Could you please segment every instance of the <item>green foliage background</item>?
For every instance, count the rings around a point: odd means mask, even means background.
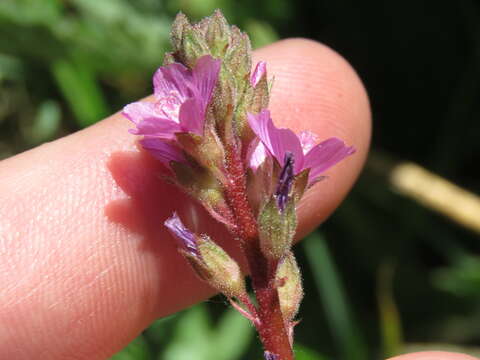
[[[1,0],[0,5],[0,159],[90,125],[132,101],[149,94],[151,76],[168,47],[169,28],[174,15],[179,9],[195,19],[208,15],[216,8],[222,9],[229,20],[249,33],[256,47],[290,36],[305,36],[325,42],[345,56],[357,70],[364,81],[371,98],[374,121],[373,155],[391,158],[412,160],[474,192],[480,192],[478,178],[479,142],[480,32],[480,5],[474,1],[444,2],[410,0],[398,2],[339,0],[335,1],[279,0],[252,1],[211,0]],[[297,330],[297,358],[301,360],[332,359],[361,360],[381,358],[415,349],[452,349],[480,356],[480,273],[479,240],[477,236],[392,191],[386,176],[370,161],[353,192],[331,219],[297,248],[305,279],[306,297],[301,313],[302,321]],[[124,350],[111,358],[118,360],[228,360],[261,358],[260,350],[251,327],[218,297],[168,318],[158,320]]]

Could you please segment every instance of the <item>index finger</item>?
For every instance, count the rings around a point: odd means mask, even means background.
[[[190,214],[192,225],[210,234],[234,253],[236,248],[225,231],[201,211],[185,196],[159,178],[160,165],[147,154],[136,149],[134,137],[126,131],[133,126],[121,115],[116,114],[92,127],[7,160],[0,163],[0,246],[2,259],[0,263],[0,302],[3,306],[0,310],[0,358],[28,359],[33,358],[63,359],[73,357],[80,359],[99,359],[106,358],[129,342],[156,317],[174,312],[212,294],[212,290],[197,280],[161,224],[176,209]],[[271,107],[274,120],[278,125],[291,126],[294,130],[307,129],[317,132],[323,138],[338,136],[359,149],[356,154],[329,172],[330,178],[312,190],[299,210],[299,233],[305,233],[331,213],[348,191],[360,170],[367,152],[370,128],[370,116],[367,97],[359,79],[345,60],[328,48],[312,41],[288,39],[256,52],[256,57],[267,61],[270,74],[276,75]]]

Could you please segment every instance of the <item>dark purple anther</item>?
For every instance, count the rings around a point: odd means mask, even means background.
[[[198,249],[195,235],[191,231],[186,228],[175,211],[172,216],[165,221],[164,224],[173,236],[177,239],[182,247],[189,253],[194,256],[199,256],[199,252]]]
[[[284,165],[281,171],[277,187],[275,194],[278,208],[283,212],[284,211],[293,182],[294,178],[294,156],[292,152],[286,151],[284,159]]]
[[[279,358],[279,356],[268,351],[265,351],[264,354],[265,360],[278,360]]]

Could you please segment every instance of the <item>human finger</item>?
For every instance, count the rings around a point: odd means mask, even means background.
[[[155,318],[172,313],[210,295],[212,291],[197,279],[176,250],[173,242],[161,224],[176,209],[189,216],[191,225],[212,235],[234,253],[235,245],[228,241],[228,234],[194,205],[187,197],[158,177],[161,166],[147,154],[136,149],[134,137],[126,131],[132,126],[122,115],[116,114],[92,127],[6,160],[0,163],[0,280],[3,287],[0,291],[0,323],[0,358],[28,359],[33,357],[51,359],[103,359],[123,347]],[[323,137],[338,136],[355,146],[359,152],[329,172],[330,178],[308,194],[307,199],[299,209],[300,232],[305,233],[331,213],[348,191],[359,172],[367,152],[370,130],[368,101],[361,83],[349,65],[333,51],[315,42],[303,40],[286,40],[259,50],[255,56],[268,62],[270,72],[276,78],[271,107],[276,125],[290,126],[296,130],[309,129]]]

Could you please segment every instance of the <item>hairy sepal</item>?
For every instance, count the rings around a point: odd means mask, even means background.
[[[237,262],[232,258],[218,245],[206,236],[201,236],[198,241],[198,247],[202,261],[209,272],[209,278],[205,280],[213,287],[224,294],[228,297],[241,297],[246,294],[245,281],[244,277]]]
[[[225,199],[223,190],[216,179],[210,171],[197,165],[195,168],[186,164],[171,161],[170,166],[175,176],[168,179],[182,190],[200,203],[214,219],[225,225],[229,230],[234,231],[235,227],[232,217],[231,211]]]
[[[280,261],[277,269],[276,278],[277,287],[281,310],[285,320],[289,322],[293,320],[297,313],[304,293],[303,290],[301,274],[295,258],[292,252],[288,252]]]
[[[278,260],[282,258],[291,248],[296,229],[297,223],[295,204],[292,198],[287,202],[282,212],[278,207],[276,198],[272,196],[263,206],[258,216],[260,246],[263,253],[267,258]]]
[[[298,203],[303,196],[305,192],[308,188],[309,177],[310,169],[305,169],[295,176],[292,192],[293,196],[295,202]]]

